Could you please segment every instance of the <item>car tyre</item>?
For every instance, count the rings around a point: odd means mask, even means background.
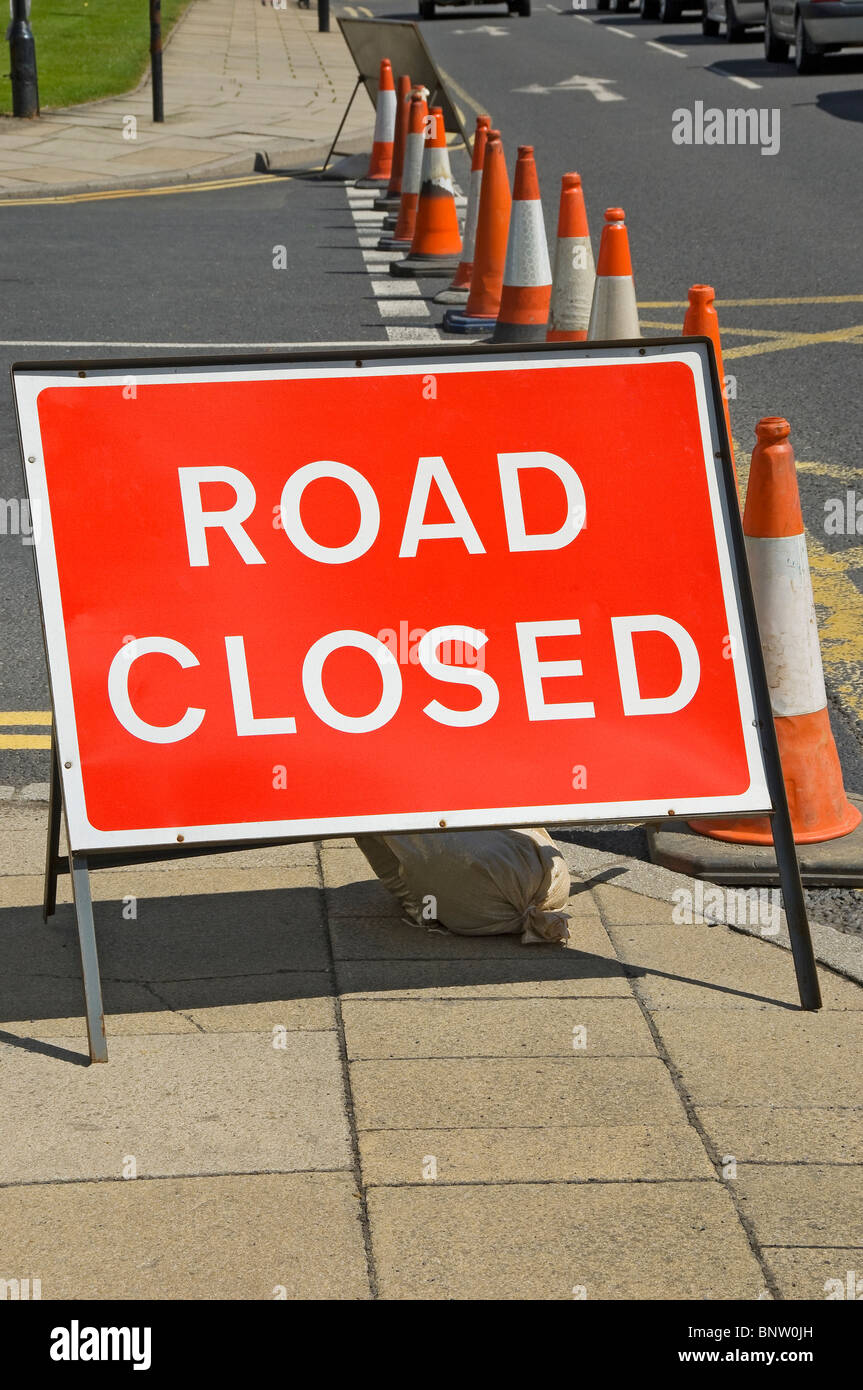
[[[639,0],[639,14],[642,19],[647,20],[651,20],[656,18],[658,11],[658,0]]]
[[[719,22],[709,17],[708,10],[708,0],[704,0],[702,11],[701,28],[704,35],[710,37],[715,37],[719,34],[720,26]]]
[[[773,27],[768,3],[766,7],[765,18],[764,43],[764,50],[765,60],[771,62],[783,62],[788,59],[789,51],[789,44],[776,36]]]
[[[531,0],[519,0],[518,9],[518,13],[520,17],[531,17]]]
[[[597,0],[597,4],[596,7],[598,11],[608,11],[610,8],[610,0]]]
[[[614,0],[614,12],[620,14],[629,12],[631,3],[631,0]]]
[[[681,18],[682,12],[682,7],[681,0],[659,0],[658,11],[658,18],[660,23],[665,24],[678,22]]]
[[[799,74],[804,75],[818,71],[821,61],[822,53],[821,49],[809,40],[803,22],[802,17],[798,12],[795,28],[795,51],[794,62],[796,70]]]
[[[746,36],[745,26],[740,23],[735,10],[733,0],[725,0],[726,42],[731,43],[739,43],[744,41]]]
[[[435,0],[419,0],[419,15],[422,20],[430,20],[435,18]]]

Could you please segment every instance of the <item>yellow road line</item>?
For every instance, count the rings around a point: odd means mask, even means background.
[[[0,749],[46,749],[51,747],[51,735],[18,734],[12,735],[0,734]]]
[[[162,196],[185,193],[203,192],[249,186],[273,181],[291,179],[289,175],[258,174],[254,176],[222,179],[149,188],[96,191],[39,197],[14,199],[0,199],[0,208],[52,204],[69,204],[126,198]]]
[[[733,335],[751,337],[760,339],[771,338],[787,338],[789,334],[788,330],[774,330],[734,327],[722,323],[721,328],[721,338]],[[665,329],[680,336],[683,327],[678,323],[669,323],[658,320],[651,320],[640,318],[640,324],[642,328]]]
[[[863,480],[863,464],[858,468],[830,464],[814,461],[802,461],[798,460],[796,464],[798,472],[809,474],[851,484],[860,484]]]
[[[793,349],[830,342],[859,342],[863,336],[863,325],[856,325],[846,328],[816,333],[789,333],[777,338],[752,344],[723,349],[723,359],[727,360],[766,353]]]
[[[40,712],[28,711],[0,711],[0,727],[31,725],[38,726],[50,726],[52,722],[51,712],[47,711]]]
[[[717,307],[739,307],[778,306],[804,304],[831,304],[863,302],[863,294],[849,294],[836,296],[813,296],[803,297],[731,299],[717,297],[715,302]],[[686,301],[639,301],[639,308],[672,309],[684,309],[688,307]]]

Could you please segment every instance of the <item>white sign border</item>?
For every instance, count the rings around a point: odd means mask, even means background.
[[[30,502],[38,521],[34,545],[54,711],[54,726],[71,849],[80,853],[247,841],[320,838],[376,831],[414,831],[539,824],[623,822],[655,818],[769,813],[772,809],[757,722],[740,595],[729,548],[729,522],[713,396],[704,387],[710,381],[706,348],[695,342],[689,347],[653,343],[638,347],[535,353],[473,353],[457,356],[379,355],[365,358],[357,347],[356,360],[298,361],[262,365],[222,362],[173,365],[158,363],[90,364],[84,377],[76,366],[47,369],[18,363],[12,371]],[[87,815],[38,410],[38,394],[47,387],[81,389],[134,382],[195,383],[380,376],[551,369],[560,367],[638,365],[648,369],[656,363],[681,363],[692,371],[709,494],[750,782],[746,792],[735,797],[681,798],[672,805],[658,800],[458,809],[439,807],[411,813],[104,831],[92,826]],[[368,350],[380,352],[380,345],[369,343]]]

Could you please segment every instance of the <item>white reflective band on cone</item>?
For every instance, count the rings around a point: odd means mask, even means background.
[[[421,133],[408,134],[405,151],[402,187],[402,193],[419,194],[421,185],[421,177],[425,136]]]
[[[427,147],[422,172],[422,184],[430,183],[454,195],[454,188],[447,150],[437,147]]]
[[[512,202],[503,284],[514,287],[539,287],[551,284],[551,272],[541,203],[538,199],[526,200],[520,199]]]
[[[641,336],[634,283],[630,276],[597,276],[587,338],[594,340],[636,338]]]
[[[397,106],[396,92],[388,90],[379,91],[377,103],[375,125],[373,139],[373,143],[393,143]]]
[[[582,331],[588,328],[591,310],[595,277],[595,266],[590,237],[558,238],[555,259],[555,269],[551,303],[549,324],[551,328],[562,331]]]
[[[745,538],[745,542],[772,707],[776,716],[802,715],[823,709],[827,702],[805,536],[801,535],[775,538]]]
[[[476,229],[477,228],[482,176],[482,169],[476,169],[470,175],[469,194],[463,234],[463,244],[462,261],[472,263],[474,257]]]

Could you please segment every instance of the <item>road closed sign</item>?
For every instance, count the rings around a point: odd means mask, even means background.
[[[732,556],[733,486],[722,458],[707,351],[701,341],[679,340],[641,347],[481,349],[266,362],[21,366],[14,374],[52,689],[57,746],[71,845],[81,851],[387,830],[612,820],[769,810],[743,607]]]

